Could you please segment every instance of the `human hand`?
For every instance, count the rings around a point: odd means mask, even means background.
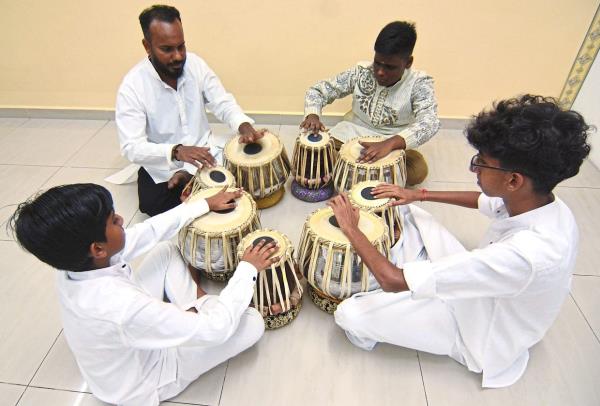
[[[269,130],[265,129],[256,130],[249,122],[243,122],[239,127],[238,132],[240,133],[239,142],[242,143],[251,143],[255,142],[264,136],[264,134]]]
[[[247,247],[241,259],[241,260],[252,264],[259,272],[264,270],[273,264],[279,261],[279,257],[270,258],[277,250],[278,248],[274,240],[266,244],[264,240],[261,239],[256,245],[251,245]]]
[[[324,131],[326,128],[324,124],[320,120],[319,116],[315,114],[309,114],[300,125],[300,127],[306,130],[314,133],[318,133],[320,131]]]
[[[386,156],[394,149],[392,143],[388,140],[377,142],[373,142],[359,141],[359,143],[363,148],[357,161],[359,163],[372,163]]]
[[[227,185],[216,194],[205,199],[211,211],[216,211],[229,209],[236,207],[235,200],[241,197],[242,193],[242,189],[237,189],[231,192],[227,192]]]
[[[376,186],[372,191],[372,195],[377,198],[391,198],[395,200],[390,204],[393,206],[408,204],[421,199],[421,191],[410,189],[406,189],[394,184],[387,184],[383,183]]]
[[[210,148],[206,147],[186,146],[181,145],[176,149],[175,158],[180,161],[187,162],[199,168],[203,166],[212,167],[216,165],[216,161],[214,157],[210,154]]]
[[[357,229],[360,216],[359,209],[352,205],[346,193],[342,193],[328,201],[328,205],[332,208],[334,214],[340,228],[346,235],[353,230]]]
[[[181,184],[184,184],[190,181],[192,177],[193,176],[186,171],[184,170],[180,170],[176,172],[172,175],[172,177],[168,180],[167,184],[167,188],[170,190],[176,187]]]

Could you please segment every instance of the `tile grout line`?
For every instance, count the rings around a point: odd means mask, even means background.
[[[592,333],[600,345],[600,339],[592,327],[587,318],[585,314],[582,310],[577,302],[577,301],[571,292],[568,293],[577,307],[582,316],[586,322]]]
[[[424,379],[421,362],[420,360],[419,351],[416,351],[418,361],[420,372],[422,383],[423,388],[425,397],[426,405],[429,406],[428,398],[426,388],[425,386]]]
[[[39,370],[48,356],[50,352],[56,343],[58,339],[62,333],[62,327],[50,347],[43,358],[30,379],[25,389],[17,401],[15,405],[18,405],[21,400],[23,396],[27,391],[27,390],[30,386],[31,383],[37,374]]]
[[[227,372],[229,364],[229,360],[228,360],[226,365],[226,369],[224,375],[223,381],[220,393],[219,398],[217,405],[220,406],[221,398],[222,400],[222,395],[224,388],[225,382],[227,378]]]
[[[110,120],[106,120],[106,121],[103,126],[100,127],[97,131],[92,134],[88,140],[88,141],[81,145],[79,149],[78,149],[70,156],[63,162],[62,166],[65,167],[69,167],[71,166],[67,166],[70,160],[74,158],[88,143],[90,143],[93,138],[107,126],[110,122]]]

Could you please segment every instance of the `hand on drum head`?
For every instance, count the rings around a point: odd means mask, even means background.
[[[206,201],[211,211],[215,211],[231,209],[236,207],[235,200],[241,197],[242,193],[242,189],[237,189],[232,192],[227,192],[227,186],[226,186],[216,194],[206,199]]]
[[[186,146],[180,146],[177,150],[176,159],[180,161],[187,162],[199,168],[203,166],[212,167],[216,165],[216,161],[210,153],[210,148],[206,147]]]
[[[346,234],[351,231],[358,228],[358,224],[360,215],[358,208],[352,205],[346,193],[342,193],[328,201],[328,204],[332,209],[341,230]]]
[[[272,241],[266,244],[264,240],[260,240],[256,245],[250,245],[245,251],[241,259],[243,261],[250,262],[259,272],[264,270],[273,264],[279,261],[279,257],[269,258],[277,251],[278,247],[275,241]]]
[[[319,116],[315,114],[311,114],[307,115],[304,121],[300,124],[300,128],[302,128],[308,131],[312,132],[317,133],[320,131],[325,131],[326,127],[325,126],[320,120]]]
[[[396,185],[383,183],[376,186],[372,191],[372,195],[378,198],[392,198],[395,200],[390,204],[393,206],[408,204],[421,199],[421,192],[417,190],[406,189]]]
[[[361,151],[359,159],[357,159],[357,162],[362,163],[372,163],[386,156],[393,150],[393,146],[387,140],[379,142],[369,142],[359,141],[359,144],[364,148]]]
[[[264,136],[268,129],[263,129],[257,130],[249,123],[245,122],[240,125],[238,130],[240,134],[239,141],[241,143],[251,143],[255,142]]]

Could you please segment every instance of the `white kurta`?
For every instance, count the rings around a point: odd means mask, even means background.
[[[352,114],[349,121],[343,121],[330,129],[330,133],[343,142],[360,135],[376,135],[389,137],[400,134],[405,140],[408,149],[414,149],[429,140],[438,131],[440,124],[437,115],[437,104],[434,91],[432,77],[421,71],[408,69],[404,73],[400,81],[389,87],[380,86],[375,79],[372,64],[360,63],[328,80],[320,81],[308,89],[305,98],[305,115],[312,114],[321,115],[322,108],[335,100],[352,94]]]
[[[493,220],[478,249],[466,252],[446,230],[441,228],[426,212],[414,206],[403,208],[404,215],[412,218],[426,249],[428,260],[409,262],[417,250],[393,257],[397,266],[402,267],[410,292],[396,293],[377,292],[344,301],[337,309],[336,320],[354,342],[364,348],[371,348],[378,341],[384,341],[424,351],[449,355],[475,372],[483,372],[482,386],[487,387],[503,387],[515,383],[525,371],[531,347],[541,340],[556,318],[563,303],[568,294],[578,246],[578,229],[571,211],[560,199],[542,207],[514,217],[509,217],[501,199],[488,197],[481,193],[478,209]],[[432,320],[443,326],[437,333]]]
[[[253,292],[257,271],[250,263],[242,262],[225,288],[218,296],[208,295],[196,300],[196,287],[176,247],[169,242],[156,243],[173,237],[182,226],[208,211],[207,203],[203,200],[193,203],[186,203],[126,230],[125,248],[111,259],[111,267],[83,272],[58,272],[58,287],[65,337],[93,394],[105,402],[127,405],[158,405],[159,401],[173,397],[201,374],[252,345],[260,338],[264,330],[263,319],[256,310],[248,308]],[[132,259],[153,249],[138,270],[134,273],[128,263]],[[198,313],[185,311],[194,306]],[[171,303],[162,302],[165,294]]]
[[[188,52],[183,74],[177,81],[177,91],[162,81],[149,59],[145,58],[129,71],[120,85],[117,96],[115,117],[119,136],[121,152],[132,163],[143,166],[156,183],[168,181],[174,172],[183,168],[195,174],[195,166],[171,160],[171,152],[174,145],[209,146],[214,157],[221,159],[222,145],[217,145],[211,132],[206,112],[207,107],[220,121],[228,124],[235,133],[243,122],[255,123],[252,119],[245,115],[231,94],[227,92],[216,75],[204,61],[196,55]]]

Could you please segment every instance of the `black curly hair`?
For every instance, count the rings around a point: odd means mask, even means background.
[[[164,5],[154,5],[143,10],[139,16],[139,20],[143,33],[144,37],[147,41],[151,41],[150,25],[155,19],[162,22],[173,23],[177,18],[181,23],[181,17],[179,11],[175,7]]]
[[[385,55],[402,55],[403,57],[407,57],[411,55],[415,46],[417,36],[414,23],[403,21],[394,21],[385,26],[378,35],[373,49],[378,53]]]
[[[492,110],[479,113],[469,124],[466,129],[466,135],[470,144],[480,152],[499,160],[501,166],[523,174],[531,179],[536,193],[549,194],[558,183],[577,174],[582,163],[591,150],[587,140],[590,130],[581,114],[573,111],[561,109],[554,98],[526,94],[520,97],[496,102]]]
[[[113,210],[113,202],[110,192],[104,187],[94,184],[71,184],[54,187],[20,204],[8,223],[9,228],[12,232],[21,246],[42,261],[57,269],[79,272],[91,270],[93,266],[93,260],[90,255],[90,245],[94,242],[106,242],[106,223]]]

